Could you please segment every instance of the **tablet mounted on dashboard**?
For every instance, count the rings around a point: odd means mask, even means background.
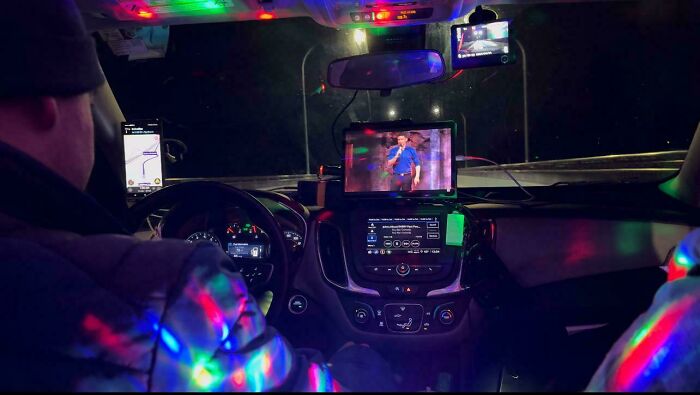
[[[344,194],[346,198],[405,198],[440,199],[456,197],[456,183],[455,146],[456,124],[451,121],[422,124],[394,123],[356,124],[344,130],[344,171],[343,178]]]

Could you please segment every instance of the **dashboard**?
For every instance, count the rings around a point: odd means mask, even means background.
[[[317,301],[331,317],[339,330],[356,341],[375,343],[391,342],[402,347],[417,347],[452,344],[474,335],[472,327],[488,309],[495,308],[500,302],[533,289],[545,289],[566,280],[573,290],[599,276],[613,276],[626,270],[631,282],[654,268],[654,279],[664,274],[658,269],[670,249],[691,229],[675,220],[646,220],[609,216],[594,219],[585,211],[563,211],[553,208],[529,211],[526,216],[521,208],[501,212],[487,205],[473,207],[443,202],[406,203],[394,200],[378,201],[341,209],[323,208],[312,218],[303,264],[294,279],[293,288],[308,299]],[[589,318],[582,324],[619,319],[634,303],[614,305],[604,295],[616,288],[599,289],[595,302],[601,318]],[[581,309],[590,315],[591,306],[584,303],[564,306],[571,311]]]
[[[575,333],[593,334],[606,351],[608,335],[614,340],[647,306],[667,276],[661,268],[671,248],[687,234],[693,224],[681,210],[649,212],[644,206],[621,209],[611,204],[579,204],[560,202],[519,207],[515,205],[466,203],[461,199],[327,199],[328,204],[315,206],[312,199],[305,200],[302,187],[295,198],[308,203],[310,210],[286,197],[252,191],[255,205],[248,205],[244,199],[218,198],[216,194],[190,193],[189,206],[184,199],[172,207],[161,223],[173,231],[162,234],[196,243],[214,243],[236,263],[255,297],[262,296],[261,290],[273,291],[270,319],[294,345],[327,350],[339,341],[362,342],[383,350],[400,350],[429,358],[432,350],[440,361],[440,350],[456,350],[456,345],[504,344],[507,349],[527,343],[550,345],[547,334],[554,330],[565,336],[551,340],[551,345],[563,345]],[[518,358],[529,361],[533,353],[520,349]],[[500,331],[511,327],[519,329],[505,338]],[[293,259],[288,255],[279,260],[279,251],[289,252]],[[535,342],[533,334],[544,338]],[[394,359],[403,362],[401,354]]]
[[[236,263],[256,298],[262,290],[274,292],[270,318],[294,345],[324,349],[339,341],[361,342],[383,350],[399,350],[430,358],[432,349],[438,361],[447,349],[455,356],[456,345],[499,344],[507,340],[509,347],[531,341],[533,335],[553,330],[570,335],[584,331],[605,346],[608,333],[613,337],[646,308],[666,276],[661,267],[669,250],[690,230],[687,219],[659,211],[649,218],[631,209],[625,211],[588,205],[550,204],[525,208],[495,204],[465,204],[462,200],[372,199],[339,202],[331,198],[329,205],[304,207],[288,198],[276,198],[253,191],[254,196],[272,215],[254,216],[254,210],[234,200],[197,198],[191,208],[174,206],[165,220],[177,232],[168,234],[195,243],[214,243]],[[524,320],[530,327],[514,324],[523,336],[505,340],[493,328],[495,315]],[[294,259],[285,258],[283,266],[273,255],[286,247]],[[518,356],[529,360],[532,354],[524,351]],[[287,282],[280,288],[278,280]]]
[[[617,216],[598,210],[594,215],[583,206],[578,211],[568,206],[526,210],[498,208],[487,205],[465,205],[458,200],[402,200],[382,199],[347,201],[340,206],[315,207],[311,211],[285,196],[253,191],[255,197],[270,211],[279,229],[265,229],[241,207],[216,201],[198,202],[189,208],[173,207],[169,215],[170,236],[196,243],[203,242],[216,244],[237,264],[252,290],[272,279],[274,253],[269,234],[280,232],[292,258],[285,280],[290,282],[282,303],[292,319],[326,319],[346,338],[370,343],[386,341],[413,347],[429,344],[451,344],[469,336],[473,325],[487,309],[497,305],[506,292],[546,286],[563,281],[579,281],[624,270],[635,271],[658,268],[670,248],[687,233],[689,227],[674,217],[644,218],[618,212]],[[609,301],[600,298],[602,311],[611,306]],[[617,310],[607,316],[612,317],[627,308],[616,306]]]

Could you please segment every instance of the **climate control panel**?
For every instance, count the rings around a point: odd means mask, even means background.
[[[458,325],[465,315],[469,299],[465,294],[458,299],[454,300],[439,299],[431,300],[422,299],[418,301],[386,301],[378,299],[354,300],[347,300],[343,301],[346,312],[350,320],[357,329],[364,331],[376,333],[414,335],[444,333],[449,331]]]

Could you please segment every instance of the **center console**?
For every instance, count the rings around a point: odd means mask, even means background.
[[[326,203],[326,208],[317,215],[311,226],[312,241],[308,246],[314,247],[323,282],[336,292],[317,296],[344,329],[350,326],[355,333],[365,334],[365,338],[415,336],[426,338],[432,335],[448,337],[466,327],[465,318],[471,300],[463,280],[463,264],[474,241],[472,237],[476,225],[468,210],[456,202],[456,177],[454,145],[455,125],[452,121],[429,124],[358,124],[345,131],[343,178],[336,183],[342,186],[343,195]]]
[[[339,298],[350,321],[359,330],[376,333],[422,335],[448,332],[463,318],[469,300],[461,283],[462,265],[465,254],[465,244],[468,240],[470,223],[458,220],[466,215],[452,204],[393,204],[387,207],[376,201],[372,208],[355,207],[350,215],[336,213],[318,223],[319,258],[325,279],[339,290]]]

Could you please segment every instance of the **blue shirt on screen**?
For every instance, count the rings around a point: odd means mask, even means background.
[[[411,169],[411,161],[417,166],[421,165],[417,152],[413,147],[406,146],[402,152],[400,156],[394,165],[394,174],[399,173],[410,173]],[[387,160],[393,159],[396,155],[400,146],[396,146],[391,148],[387,156]]]

